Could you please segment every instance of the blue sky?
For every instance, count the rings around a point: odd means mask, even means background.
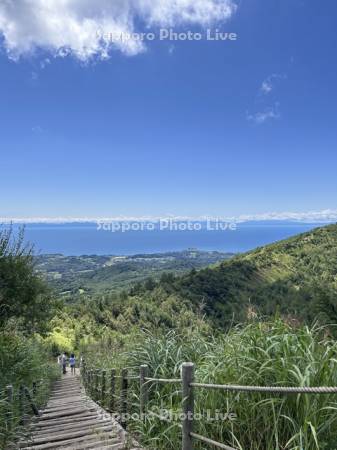
[[[336,124],[337,116],[336,1],[327,0],[321,4],[310,0],[240,0],[228,16],[216,23],[211,16],[209,23],[189,19],[182,23],[176,16],[167,21],[177,30],[216,28],[237,33],[238,40],[230,42],[148,42],[144,50],[110,49],[108,55],[79,55],[77,40],[69,38],[68,55],[59,56],[58,38],[42,32],[36,36],[36,24],[30,28],[28,12],[10,11],[0,4],[0,31],[2,35],[0,58],[0,148],[1,154],[0,217],[116,216],[173,215],[224,215],[257,214],[272,211],[300,211],[337,209],[337,147]],[[142,11],[135,19],[135,29],[143,31],[145,22]],[[147,21],[148,30],[158,31],[159,19]],[[21,34],[8,35],[9,23],[16,25]],[[213,6],[218,0],[200,0]]]

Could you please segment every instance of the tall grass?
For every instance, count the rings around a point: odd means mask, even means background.
[[[133,344],[133,348],[119,355],[115,354],[111,365],[119,365],[119,361],[130,367],[132,372],[137,372],[140,364],[148,364],[151,376],[158,377],[179,378],[181,363],[189,360],[196,364],[196,381],[205,383],[273,386],[337,386],[337,344],[325,337],[324,329],[315,326],[294,328],[280,320],[270,322],[254,323],[247,326],[234,328],[223,337],[207,338],[195,332],[180,335],[174,332],[161,336],[146,334]],[[214,418],[217,411],[235,413],[236,420],[196,421],[196,432],[239,449],[254,450],[337,450],[337,395],[291,394],[286,395],[262,393],[233,393],[196,389],[196,413],[207,413]],[[149,449],[164,450],[177,450],[180,445],[180,430],[177,424],[165,423],[149,416],[145,422],[134,422],[133,427],[141,436],[144,443]],[[153,410],[159,406],[179,413],[181,409],[180,385],[152,385],[149,408]],[[130,396],[132,403],[138,403],[139,385],[132,383]],[[205,449],[205,445],[196,448]]]

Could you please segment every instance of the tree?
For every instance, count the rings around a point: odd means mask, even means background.
[[[12,226],[0,230],[0,327],[4,327],[10,321],[14,322],[24,330],[30,333],[44,330],[46,322],[50,319],[53,313],[53,303],[51,299],[51,295],[47,286],[36,272],[34,268],[34,259],[32,246],[24,244],[24,230],[22,229],[15,235]]]

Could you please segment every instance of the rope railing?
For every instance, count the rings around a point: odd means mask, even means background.
[[[144,377],[145,381],[150,382],[158,383],[169,384],[174,384],[181,383],[181,379],[168,379],[154,378]]]
[[[128,376],[128,369],[123,369],[120,375],[116,375],[116,369],[111,369],[109,377],[111,381],[108,389],[107,384],[107,371],[99,371],[87,368],[84,362],[82,370],[83,381],[87,391],[95,400],[99,400],[101,406],[106,408],[110,412],[115,412],[118,404],[121,417],[127,414],[129,406],[136,404],[128,402],[129,380],[139,380],[139,406],[140,418],[144,420],[147,415],[172,424],[171,420],[149,409],[150,386],[157,384],[180,384],[180,390],[182,401],[181,423],[174,423],[182,430],[182,443],[181,450],[193,450],[196,441],[202,442],[207,445],[226,450],[238,450],[226,444],[218,442],[194,432],[194,394],[195,389],[221,390],[227,392],[265,393],[280,394],[314,395],[337,394],[337,387],[315,387],[303,386],[299,387],[287,386],[243,386],[239,385],[202,383],[196,382],[194,378],[194,363],[183,363],[181,367],[181,378],[157,378],[149,376],[149,369],[147,365],[140,365],[139,376]],[[116,396],[116,378],[120,384],[119,391],[120,395]],[[127,427],[126,419],[122,418],[122,426]]]
[[[224,450],[237,450],[232,447],[230,447],[224,444],[222,444],[213,440],[200,435],[192,432],[190,434],[192,438],[196,439],[197,440]]]
[[[273,387],[251,386],[229,385],[208,384],[200,383],[191,383],[191,386],[194,387],[210,389],[215,389],[228,391],[251,392],[269,393],[292,394],[337,394],[337,387],[289,387],[279,386]]]

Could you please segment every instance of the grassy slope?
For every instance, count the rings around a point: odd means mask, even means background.
[[[337,295],[337,225],[330,225],[256,250],[222,263],[216,267],[202,270],[198,272],[193,271],[189,274],[175,281],[173,286],[175,293],[198,307],[202,306],[205,313],[210,316],[220,325],[228,324],[234,315],[236,320],[244,320],[250,307],[264,314],[273,314],[279,309],[281,313],[293,315],[310,321],[321,312],[329,314],[329,319],[333,321],[337,308],[333,298]]]

